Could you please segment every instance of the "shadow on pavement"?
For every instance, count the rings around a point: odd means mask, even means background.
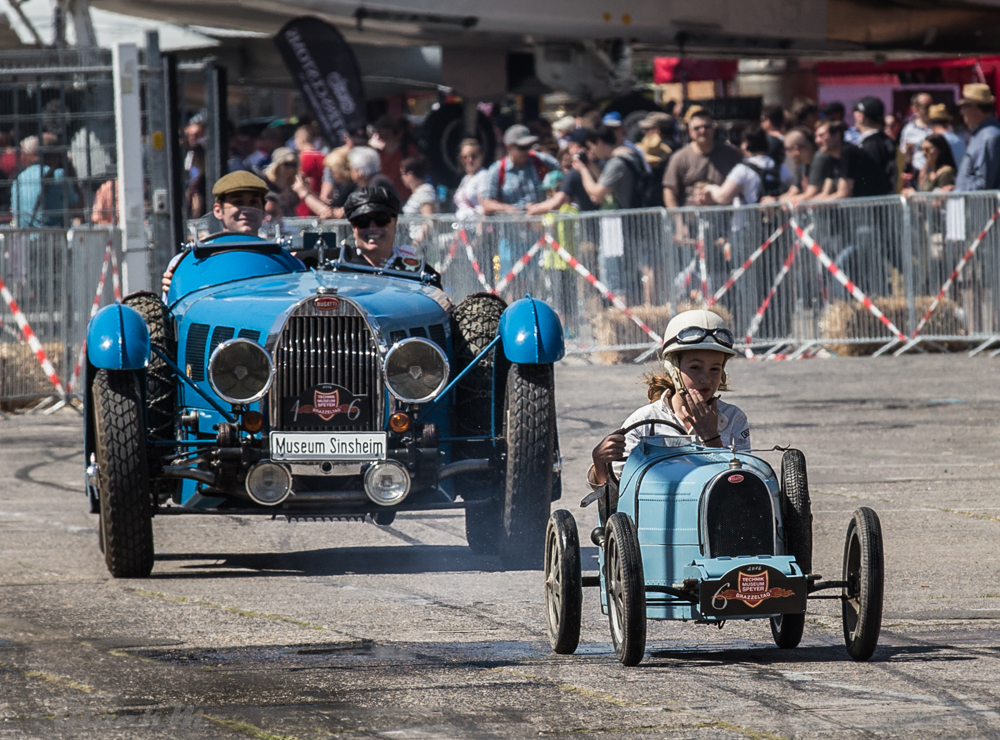
[[[476,555],[466,546],[401,545],[390,546],[331,548],[282,553],[157,553],[156,562],[182,562],[177,572],[153,572],[150,579],[178,579],[293,576],[324,576],[358,574],[403,574],[461,572],[498,572],[502,570],[496,558]]]
[[[651,651],[643,664],[652,667],[658,665],[674,668],[685,665],[698,666],[733,664],[748,664],[761,665],[807,663],[851,663],[850,659],[843,644],[826,646],[805,646],[790,650],[774,648],[762,649],[758,648],[715,650],[707,649],[703,652],[684,650],[665,650]],[[955,654],[956,648],[946,644],[930,645],[879,646],[869,663],[890,662],[897,663],[915,660],[922,663],[937,661],[946,662],[976,660],[981,656]],[[657,659],[665,661],[658,664]]]

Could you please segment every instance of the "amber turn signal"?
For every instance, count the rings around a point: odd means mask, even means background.
[[[391,415],[389,421],[389,427],[393,432],[400,433],[406,432],[410,428],[411,422],[409,415],[403,412],[398,412]]]
[[[251,410],[243,413],[241,417],[241,427],[247,432],[253,434],[260,432],[264,425],[264,417],[260,412]]]

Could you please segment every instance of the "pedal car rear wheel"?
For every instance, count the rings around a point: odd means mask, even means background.
[[[782,457],[781,468],[781,487],[783,506],[783,521],[789,554],[795,557],[804,574],[809,575],[812,569],[812,554],[813,546],[811,506],[805,457],[801,451],[792,449],[785,452]]]
[[[143,422],[142,401],[137,374],[131,371],[115,371],[100,369],[94,377],[93,401],[100,500],[105,560],[110,573],[117,578],[143,578],[150,575],[154,559],[151,501],[146,458],[146,430]]]
[[[646,602],[644,588],[644,577],[638,539],[635,526],[630,517],[622,511],[611,516],[605,529],[605,580],[611,636],[616,655],[623,665],[634,666],[639,664],[644,654],[646,637]]]
[[[545,594],[547,625],[552,649],[559,654],[572,654],[578,646],[581,629],[582,607],[582,592],[579,536],[575,520],[569,511],[561,509],[552,513],[548,522],[545,541]]]
[[[848,584],[843,590],[843,624],[845,641],[848,653],[855,661],[864,661],[870,658],[876,649],[881,627],[883,601],[884,575],[883,541],[879,518],[873,510],[867,507],[862,507],[855,511],[848,528],[845,546],[843,580]]]
[[[545,534],[550,508],[553,472],[553,452],[555,433],[555,407],[552,364],[534,365],[512,364],[508,376],[507,385],[505,431],[507,443],[507,453],[502,522],[500,534],[500,556],[505,569],[539,569],[543,566]]]
[[[791,649],[797,647],[800,642],[804,632],[805,614],[785,614],[769,618],[772,635],[777,646],[784,649]]]

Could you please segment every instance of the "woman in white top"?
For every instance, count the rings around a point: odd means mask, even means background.
[[[783,164],[779,168],[767,154],[768,150],[767,134],[759,127],[752,127],[744,133],[741,147],[746,159],[730,171],[722,185],[709,185],[704,188],[706,202],[702,205],[746,205],[758,203],[764,195],[776,196],[789,188],[793,180],[792,172]]]
[[[412,193],[402,208],[403,215],[412,217],[425,216],[431,216],[439,211],[436,188],[426,180],[429,173],[429,165],[425,157],[421,155],[416,155],[403,160],[400,167],[402,182]],[[432,226],[429,220],[423,223],[414,223],[409,228],[410,237],[414,246],[418,245],[430,233]]]
[[[456,217],[461,220],[471,219],[483,214],[479,195],[488,180],[488,170],[483,166],[484,158],[480,144],[476,139],[466,138],[461,143],[459,153],[460,161],[466,172],[457,189],[453,198],[456,211]]]

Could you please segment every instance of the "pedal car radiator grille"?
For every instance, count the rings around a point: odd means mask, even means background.
[[[274,352],[275,378],[271,393],[270,405],[274,429],[302,431],[371,431],[381,429],[383,391],[379,366],[379,354],[366,322],[353,306],[345,301],[324,316],[309,304],[302,305],[287,321],[276,343]]]
[[[774,515],[770,496],[764,483],[754,475],[733,471],[718,479],[707,494],[708,498],[704,510],[704,531],[707,537],[710,557],[760,555],[774,555]]]

